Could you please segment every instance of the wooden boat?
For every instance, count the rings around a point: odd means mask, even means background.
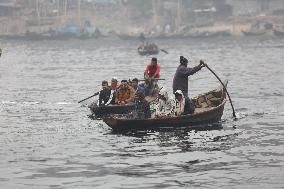
[[[137,40],[140,38],[138,36],[123,34],[115,34],[120,38],[118,39],[125,40]]]
[[[92,103],[89,107],[91,111],[92,114],[89,117],[93,119],[101,119],[108,116],[115,115],[119,116],[131,113],[134,109],[135,111],[135,105],[134,103],[123,105],[114,105],[102,106],[98,106],[96,102],[94,103]],[[158,97],[155,96],[146,96],[145,99],[149,102],[151,102]]]
[[[231,33],[228,31],[221,31],[213,32],[205,31],[203,32],[198,32],[190,33],[186,36],[193,38],[209,38],[220,37],[224,37],[231,36]]]
[[[211,126],[207,124],[212,124],[220,122],[223,112],[226,101],[226,94],[224,88],[221,86],[216,89],[212,91],[206,93],[193,98],[192,99],[196,107],[193,114],[184,115],[180,116],[171,116],[159,118],[140,119],[136,119],[118,118],[114,116],[105,117],[103,120],[106,124],[114,130],[120,131],[127,130],[135,130],[157,128],[174,128],[185,127],[195,129]]]
[[[115,114],[125,114],[129,113],[135,109],[135,104],[118,105],[99,106],[98,106],[95,104],[97,103],[94,103],[89,106],[92,114],[91,118],[96,119],[103,118],[103,117]]]
[[[242,31],[242,33],[246,36],[260,36],[265,34],[268,32],[265,30],[259,30],[255,31]]]
[[[138,47],[138,54],[143,56],[148,55],[155,55],[159,53],[159,49],[157,45],[153,44],[153,45],[152,47],[148,46],[149,47],[145,46],[143,49],[143,46]]]
[[[276,30],[274,29],[273,31],[275,36],[284,36],[284,31]]]

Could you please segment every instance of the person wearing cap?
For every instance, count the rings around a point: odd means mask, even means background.
[[[144,90],[138,90],[136,91],[135,100],[135,109],[132,113],[134,118],[137,119],[147,119],[151,117],[150,105],[148,101],[145,98]]]
[[[179,116],[188,114],[193,113],[190,108],[190,105],[189,98],[185,98],[182,91],[180,90],[176,90],[174,94],[175,94],[175,98],[172,110],[174,114],[174,115]]]
[[[188,62],[188,60],[182,56],[180,56],[180,64],[177,69],[173,80],[173,92],[180,90],[182,91],[184,96],[187,97],[188,95],[188,78],[189,76],[194,74],[200,70],[204,67],[204,63],[201,59],[200,62],[200,64],[192,68],[188,67],[187,68]]]
[[[133,102],[134,102],[135,93],[134,89],[130,86],[128,84],[127,80],[122,80],[119,88],[117,89],[115,103],[117,104],[124,105],[122,104],[127,104]]]
[[[145,79],[153,79],[151,78],[158,79],[160,76],[160,66],[157,62],[157,58],[153,57],[151,60],[151,63],[147,65],[145,70],[144,75]]]

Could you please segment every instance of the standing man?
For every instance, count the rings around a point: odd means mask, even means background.
[[[151,63],[146,66],[146,71],[145,69],[144,75],[145,79],[149,79],[151,78],[158,79],[160,76],[160,66],[157,62],[157,58],[155,57],[153,57],[151,61]]]
[[[202,60],[200,60],[200,64],[192,68],[188,68],[187,66],[188,64],[188,60],[182,56],[180,56],[180,64],[177,69],[173,80],[173,91],[176,92],[177,90],[181,90],[185,98],[189,97],[188,96],[188,78],[189,76],[194,74],[203,68],[205,64]]]

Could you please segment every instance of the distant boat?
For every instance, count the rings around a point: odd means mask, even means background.
[[[117,34],[118,37],[122,40],[138,40],[139,38],[140,37],[125,34]]]
[[[79,27],[71,25],[67,25],[69,26],[66,26],[62,28],[59,29],[57,33],[56,37],[62,39],[67,39],[79,37],[80,33],[81,33],[81,29]]]
[[[191,33],[187,36],[194,38],[205,38],[209,37],[207,38],[212,37],[212,38],[215,37],[220,37],[231,36],[231,33],[228,31],[218,31],[214,32],[204,31],[202,32],[197,32]]]
[[[273,31],[275,36],[284,36],[284,31],[282,31],[274,29]]]
[[[159,53],[159,49],[157,45],[153,43],[148,45],[141,44],[143,45],[139,46],[137,50],[138,50],[138,54],[143,56],[146,55],[155,55]]]
[[[263,35],[267,33],[267,30],[258,30],[254,31],[242,31],[242,33],[246,36],[259,36]]]

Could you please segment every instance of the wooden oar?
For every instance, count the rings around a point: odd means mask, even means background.
[[[167,54],[168,54],[168,51],[164,50],[165,49],[160,49],[161,51]]]
[[[98,95],[99,93],[100,92],[96,92],[95,94],[86,98],[82,100],[78,101],[78,103],[80,103],[86,100]]]
[[[226,88],[226,87],[221,80],[217,75],[208,65],[203,62],[202,63],[213,75],[214,73],[214,75],[219,81],[222,85],[229,99],[233,112],[233,117],[237,118],[236,117],[236,116],[234,108],[229,94]]]
[[[148,79],[149,80],[165,80],[167,79],[154,78],[150,79]],[[141,81],[146,81],[147,79],[142,79],[143,80],[138,80]]]

